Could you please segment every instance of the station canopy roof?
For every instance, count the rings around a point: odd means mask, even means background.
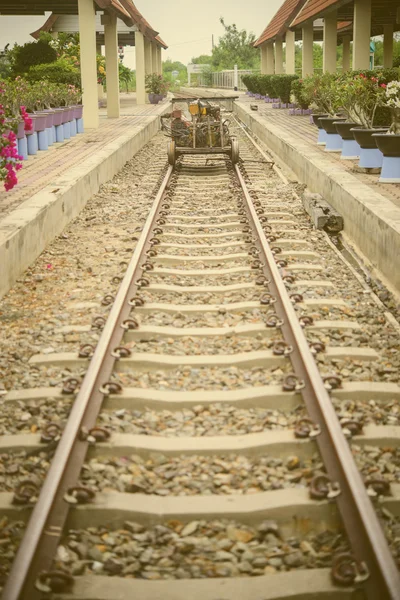
[[[59,15],[78,15],[78,0],[17,0],[1,0],[0,7],[0,15],[43,15],[47,10],[53,13],[52,17]],[[105,10],[113,13],[129,27],[135,28],[142,33],[149,40],[164,48],[168,48],[166,44],[159,36],[159,32],[155,31],[137,9],[132,0],[95,0],[95,4],[98,10]]]
[[[285,1],[265,29],[261,35],[254,44],[256,48],[268,42],[273,42],[278,37],[284,36],[289,29],[291,29],[291,24],[306,4],[308,0],[285,0]],[[352,29],[352,21],[346,20],[338,21],[338,37],[350,34]],[[314,41],[323,41],[323,20],[316,18],[314,24]],[[295,36],[296,40],[302,40],[302,35],[301,30],[295,30]],[[316,0],[320,2],[321,0]]]
[[[327,16],[332,11],[337,10],[338,20],[339,21],[352,23],[347,29],[347,33],[351,32],[354,14],[354,0],[307,0],[297,13],[290,24],[291,28],[300,27],[310,21]],[[395,32],[400,30],[400,23],[397,23],[397,16],[400,5],[399,0],[372,0],[372,23],[371,36],[382,34],[384,25],[389,24],[393,24]]]

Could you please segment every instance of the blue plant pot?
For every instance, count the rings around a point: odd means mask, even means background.
[[[42,131],[38,132],[38,147],[40,151],[47,151],[48,149],[48,137],[46,129]]]
[[[38,151],[38,135],[36,131],[27,136],[28,155],[36,155]]]
[[[343,141],[340,135],[339,134],[335,134],[327,133],[326,136],[326,141],[325,152],[340,152],[342,151]]]
[[[379,181],[383,183],[400,183],[400,135],[396,134],[374,134],[373,137],[379,149],[383,155],[383,160],[381,174]]]
[[[28,145],[26,136],[24,136],[24,137],[17,140],[18,148],[18,153],[21,157],[22,155],[23,160],[27,160],[28,158]]]
[[[84,125],[83,118],[78,118],[77,121],[77,133],[79,134],[83,134],[84,132]]]
[[[356,160],[360,158],[361,148],[356,140],[343,140],[342,152],[341,157],[342,160]]]
[[[375,129],[352,128],[351,131],[355,139],[359,143],[361,150],[358,166],[362,168],[381,168],[383,163],[383,154],[378,148],[373,134],[380,133],[386,133],[389,128]]]
[[[64,141],[64,125],[62,124],[56,126],[56,139],[57,143],[63,143]]]

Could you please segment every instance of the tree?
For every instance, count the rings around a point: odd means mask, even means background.
[[[239,30],[235,24],[229,25],[226,24],[222,16],[219,20],[225,31],[224,35],[220,38],[218,44],[213,48],[212,55],[212,65],[216,70],[231,69],[236,65],[241,69],[254,69],[259,68],[260,59],[259,54],[259,49],[253,47],[256,37],[253,32],[247,33],[245,29]]]
[[[203,54],[201,56],[195,57],[192,58],[191,63],[196,64],[212,64],[212,56]]]

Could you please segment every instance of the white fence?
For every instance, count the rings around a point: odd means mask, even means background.
[[[210,87],[234,90],[235,86],[234,79],[235,70],[227,70],[218,72],[198,74],[198,86],[203,87]],[[242,80],[242,76],[249,74],[258,74],[260,71],[244,70],[237,70],[238,78],[238,90],[244,91],[247,89]],[[212,75],[212,81],[210,80]]]

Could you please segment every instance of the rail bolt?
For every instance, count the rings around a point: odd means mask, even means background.
[[[269,314],[271,315],[267,315],[266,323],[266,326],[271,328],[274,327],[280,327],[282,326],[284,322],[275,314]]]
[[[300,294],[296,294],[298,293],[290,295],[290,299],[293,304],[300,303],[303,301],[303,296]]]
[[[312,325],[313,323],[314,322],[312,317],[310,316],[308,316],[304,315],[306,316],[301,316],[299,319],[300,324],[302,328]]]
[[[268,294],[263,294],[260,299],[260,303],[263,305],[268,305],[276,303],[277,301],[276,296],[275,298],[272,294],[266,293]]]
[[[107,382],[101,386],[99,390],[99,391],[105,395],[116,394],[122,394],[123,389],[122,388],[122,387],[119,383],[115,382]]]
[[[92,489],[82,486],[76,486],[68,489],[66,494],[64,495],[64,499],[67,503],[72,504],[85,504],[91,501],[95,497],[95,493]]]
[[[282,387],[283,391],[291,392],[294,391],[298,391],[304,388],[305,384],[304,380],[300,380],[296,375],[292,374],[285,376]],[[301,435],[297,436],[296,433],[296,429],[295,432],[296,437],[308,437],[308,433],[306,436]]]
[[[122,278],[118,276],[114,276],[111,281],[112,283],[117,285],[118,284],[121,282]]]
[[[80,384],[80,380],[72,377],[67,379],[63,382],[62,394],[74,394],[77,388]]]
[[[16,487],[12,501],[12,504],[19,505],[25,505],[35,500],[36,500],[39,491],[38,486],[34,481],[30,480],[23,480]]]
[[[310,483],[310,498],[319,500],[327,498],[330,499],[336,498],[341,492],[340,488],[337,482],[332,483],[328,476],[324,474],[321,474],[314,476]]]
[[[251,263],[251,269],[254,270],[259,269],[263,266],[262,265],[261,261],[258,261],[258,260]]]
[[[373,497],[378,496],[390,496],[391,492],[390,485],[389,481],[388,481],[382,477],[375,476],[377,477],[370,477],[365,480],[365,485],[367,489],[368,495]]]
[[[313,437],[317,437],[315,436],[321,432],[319,426],[314,423],[311,419],[307,418],[302,418],[304,419],[299,420],[295,428],[294,433],[295,437],[299,439],[303,439]],[[295,379],[299,379],[296,376]],[[296,389],[296,387],[293,388]]]
[[[108,294],[102,299],[101,304],[105,306],[109,305],[113,303],[115,299],[113,295],[109,294]]]
[[[323,381],[327,390],[337,389],[341,387],[341,378],[335,375],[330,375],[323,377]]]
[[[349,552],[341,552],[333,557],[331,573],[332,581],[337,585],[346,587],[354,584],[355,583],[360,583],[366,581],[369,577],[369,571],[367,565],[363,562],[357,562]]]
[[[152,249],[151,249],[146,252],[146,256],[151,257],[156,257],[158,253],[157,252],[156,250]]]
[[[131,318],[124,320],[121,325],[122,328],[126,330],[134,330],[139,328],[139,323],[136,319],[132,318]]]
[[[293,346],[290,345],[283,341],[279,341],[274,344],[273,351],[272,351],[274,355],[279,356],[287,356],[293,352]]]
[[[155,237],[153,237],[152,239],[151,237],[150,244],[151,246],[160,244],[160,242],[159,238]]]
[[[100,427],[94,427],[88,431],[87,440],[92,443],[100,442],[104,442],[108,439],[109,439],[111,434],[110,433],[107,429]]]
[[[142,306],[144,305],[144,301],[141,297],[137,296],[133,296],[128,302],[129,305],[132,306],[137,307]]]
[[[93,355],[94,351],[94,346],[90,344],[85,344],[79,349],[78,356],[80,358],[89,358]]]
[[[53,570],[55,571],[43,572],[40,574],[35,584],[36,589],[42,592],[47,593],[53,592],[56,593],[61,593],[67,590],[72,587],[74,580],[71,574],[67,572],[59,570]]]
[[[310,343],[310,349],[312,354],[315,355],[317,354],[325,351],[325,344],[321,342]]]
[[[95,317],[92,323],[92,329],[103,329],[105,325],[106,321],[104,317],[100,316],[96,316],[98,317]]]
[[[344,419],[340,421],[340,423],[344,434],[350,437],[354,435],[357,435],[362,433],[363,426],[362,422],[357,420],[351,419]]]
[[[42,429],[41,434],[40,442],[43,443],[47,443],[51,442],[55,440],[60,436],[61,432],[61,428],[58,424],[54,423],[49,423]]]
[[[147,262],[141,265],[142,270],[146,271],[150,271],[154,269],[154,265],[149,262]]]
[[[154,234],[156,235],[160,235],[164,232],[163,231],[160,227],[156,227],[153,231]]]
[[[146,278],[142,277],[136,281],[136,284],[138,288],[144,287],[148,287],[150,285],[150,281]]]
[[[283,268],[287,267],[288,264],[286,260],[282,259],[278,259],[277,261],[276,259],[276,263],[278,267]]]
[[[128,358],[131,354],[131,350],[128,348],[122,346],[118,346],[110,353],[113,357],[118,359],[123,358]]]

